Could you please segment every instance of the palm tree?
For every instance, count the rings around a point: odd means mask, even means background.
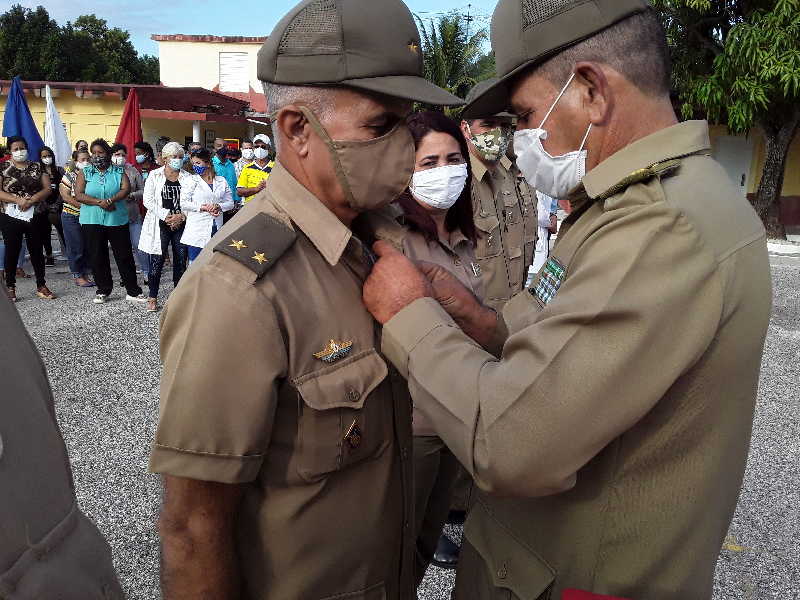
[[[420,17],[415,15],[420,28],[423,54],[424,74],[428,80],[462,98],[478,81],[491,75],[482,73],[486,58],[482,48],[488,37],[486,29],[482,29],[470,35],[468,31],[468,24],[459,13],[453,12],[440,17],[437,24],[432,18],[427,27]]]

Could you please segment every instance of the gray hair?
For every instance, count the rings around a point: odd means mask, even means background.
[[[185,155],[185,150],[178,142],[171,141],[164,145],[161,151],[162,158],[176,157],[178,154]]]
[[[298,103],[308,106],[314,113],[321,123],[325,123],[332,115],[335,87],[285,85],[263,82],[264,91],[267,101],[268,108],[273,115],[279,110],[291,104]],[[274,128],[273,134],[276,151],[280,149],[280,132]]]
[[[644,12],[633,15],[589,38],[559,53],[536,69],[536,73],[542,75],[555,86],[560,87],[565,84],[578,62],[585,61],[597,62],[608,65],[620,73],[642,92],[650,96],[659,96],[668,95],[670,91],[671,62],[665,32],[657,14],[652,8]]]

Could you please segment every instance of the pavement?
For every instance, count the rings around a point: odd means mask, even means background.
[[[48,285],[60,298],[49,303],[35,298],[32,279],[18,281],[19,311],[46,362],[56,400],[57,413],[72,461],[79,503],[109,540],[124,589],[131,600],[153,600],[158,598],[158,540],[155,524],[160,498],[159,478],[147,473],[148,450],[157,424],[159,367],[157,333],[158,316],[124,300],[124,292],[116,288],[114,299],[105,305],[92,305],[93,291],[74,287],[62,264],[48,271]],[[773,317],[767,339],[751,450],[740,501],[718,563],[714,600],[752,599],[773,600],[800,599],[800,510],[800,392],[800,256],[772,256],[775,295]],[[423,600],[448,599],[455,573],[431,567],[418,595]],[[165,274],[162,299],[172,288]],[[460,539],[460,527],[448,527],[448,533]]]

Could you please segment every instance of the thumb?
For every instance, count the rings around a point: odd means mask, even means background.
[[[373,245],[373,250],[375,254],[382,258],[398,255],[403,256],[392,244],[382,240],[377,240]]]

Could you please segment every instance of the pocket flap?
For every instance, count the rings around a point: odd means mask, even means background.
[[[315,410],[324,410],[336,408],[344,408],[361,409],[368,395],[378,387],[388,374],[387,365],[374,349],[368,349],[345,359],[339,363],[302,376],[293,380],[305,403]]]
[[[475,218],[475,226],[480,230],[487,233],[490,233],[499,227],[500,223],[499,219],[493,215],[487,216],[479,216]]]
[[[536,600],[549,589],[555,578],[555,571],[532,550],[516,538],[486,510],[486,508],[479,502],[474,505],[465,527],[464,533],[469,542],[481,556],[496,588],[510,589],[520,600]]]
[[[523,253],[522,248],[518,247],[516,248],[511,248],[510,247],[508,257],[509,255],[509,259],[515,259],[521,257]]]

